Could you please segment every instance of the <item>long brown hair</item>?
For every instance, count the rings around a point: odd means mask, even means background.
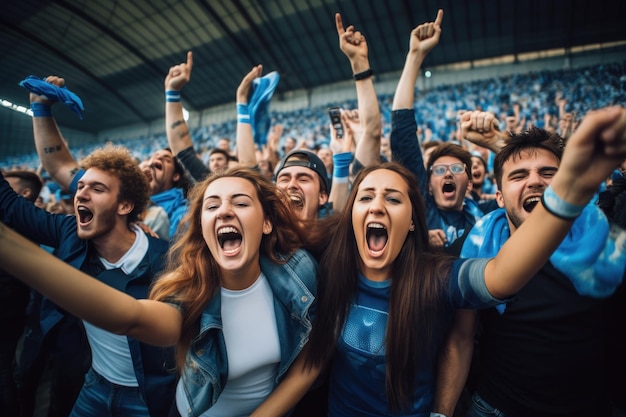
[[[260,252],[277,263],[284,263],[300,246],[305,237],[305,232],[295,216],[290,211],[286,196],[272,183],[255,170],[244,168],[234,168],[221,173],[213,174],[192,188],[189,195],[190,209],[181,223],[186,226],[186,230],[177,242],[171,247],[165,272],[156,282],[152,289],[149,298],[175,303],[181,306],[183,313],[181,337],[177,345],[176,362],[180,373],[184,365],[187,352],[195,335],[198,331],[199,319],[203,310],[208,302],[220,290],[220,268],[208,248],[202,234],[201,213],[204,193],[209,185],[217,179],[233,177],[246,179],[254,186],[265,216],[273,224],[272,233],[262,236]]]
[[[361,262],[355,238],[352,220],[352,210],[359,186],[365,177],[383,169],[398,173],[407,183],[409,196],[412,206],[412,219],[416,229],[409,233],[398,256],[393,264],[386,340],[386,393],[391,411],[397,411],[408,407],[413,399],[413,391],[419,362],[425,359],[434,360],[433,342],[438,332],[439,317],[445,311],[447,304],[442,299],[445,289],[445,281],[452,259],[446,255],[429,251],[428,233],[426,225],[424,200],[420,193],[416,179],[407,169],[396,163],[384,163],[361,171],[356,178],[344,211],[334,218],[324,222],[321,226],[333,234],[321,259],[318,272],[318,311],[307,350],[307,365],[322,366],[334,353],[337,341],[346,319],[351,303],[357,292],[359,267]]]

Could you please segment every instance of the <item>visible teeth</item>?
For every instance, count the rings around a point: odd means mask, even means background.
[[[536,197],[531,197],[525,200],[523,204],[523,208],[528,212],[532,211],[537,204],[540,201],[540,197],[534,196]]]
[[[386,229],[383,224],[377,223],[370,223],[367,225],[366,238],[368,247],[371,252],[375,255],[379,255],[384,249],[387,243],[388,238],[388,234]]]
[[[81,222],[81,223],[88,222],[93,219],[93,213],[87,208],[83,206],[79,206],[78,208],[77,206],[77,213]]]
[[[290,193],[289,197],[292,205],[299,208],[303,208],[304,204],[304,202],[302,198],[300,196],[291,194]]]
[[[217,232],[217,239],[220,246],[226,253],[235,253],[241,245],[242,240],[242,236],[236,228],[232,226],[224,226],[219,228]]]

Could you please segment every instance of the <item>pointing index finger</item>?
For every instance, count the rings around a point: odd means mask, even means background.
[[[193,66],[193,56],[192,51],[188,51],[187,56],[187,65],[189,68],[190,70]]]
[[[435,25],[441,26],[442,20],[443,20],[443,16],[444,14],[443,9],[439,9],[437,15],[436,19],[434,23],[435,23]]]
[[[339,35],[340,36],[344,34],[345,32],[341,17],[342,16],[338,13],[337,12],[335,16],[336,24],[336,28]]]

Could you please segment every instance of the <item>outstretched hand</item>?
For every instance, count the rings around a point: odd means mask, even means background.
[[[187,51],[187,62],[179,64],[171,67],[168,72],[165,79],[165,90],[173,90],[180,91],[190,80],[193,64],[193,56],[191,51]]]
[[[335,16],[337,33],[339,37],[339,45],[341,50],[351,62],[352,62],[360,58],[363,59],[368,59],[368,48],[366,40],[362,33],[358,31],[357,32],[352,24],[345,29],[344,28],[341,16],[338,12]]]
[[[559,194],[573,204],[585,203],[597,190],[599,186],[626,157],[626,108],[616,106],[588,112],[578,128],[567,141],[559,171],[553,181],[553,187],[559,176],[560,190],[569,195]],[[573,200],[583,198],[583,201],[571,201],[566,197],[571,196]]]
[[[49,99],[45,96],[32,93],[29,94],[29,99],[31,103],[35,103],[35,102],[44,104],[49,105],[53,104],[55,101]],[[51,75],[46,77],[44,81],[50,84],[54,85],[58,87],[65,87],[65,79],[60,77]]]
[[[441,33],[441,25],[444,13],[442,9],[439,9],[437,14],[436,21],[424,23],[415,28],[411,33],[410,42],[410,52],[419,52],[424,55],[425,55],[437,45],[439,41]]]
[[[247,104],[249,95],[252,85],[254,79],[261,77],[263,68],[262,65],[256,65],[252,69],[242,80],[236,91],[236,102],[239,104]]]

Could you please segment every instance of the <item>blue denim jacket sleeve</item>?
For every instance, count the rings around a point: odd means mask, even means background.
[[[420,191],[425,201],[426,207],[426,215],[427,225],[429,230],[441,228],[442,223],[437,208],[433,199],[429,192],[428,181],[428,176],[425,167],[421,148],[416,133],[417,127],[413,109],[394,110],[391,117],[392,123],[392,128],[390,138],[390,144],[392,152],[393,160],[399,163],[412,172],[418,180]]]

